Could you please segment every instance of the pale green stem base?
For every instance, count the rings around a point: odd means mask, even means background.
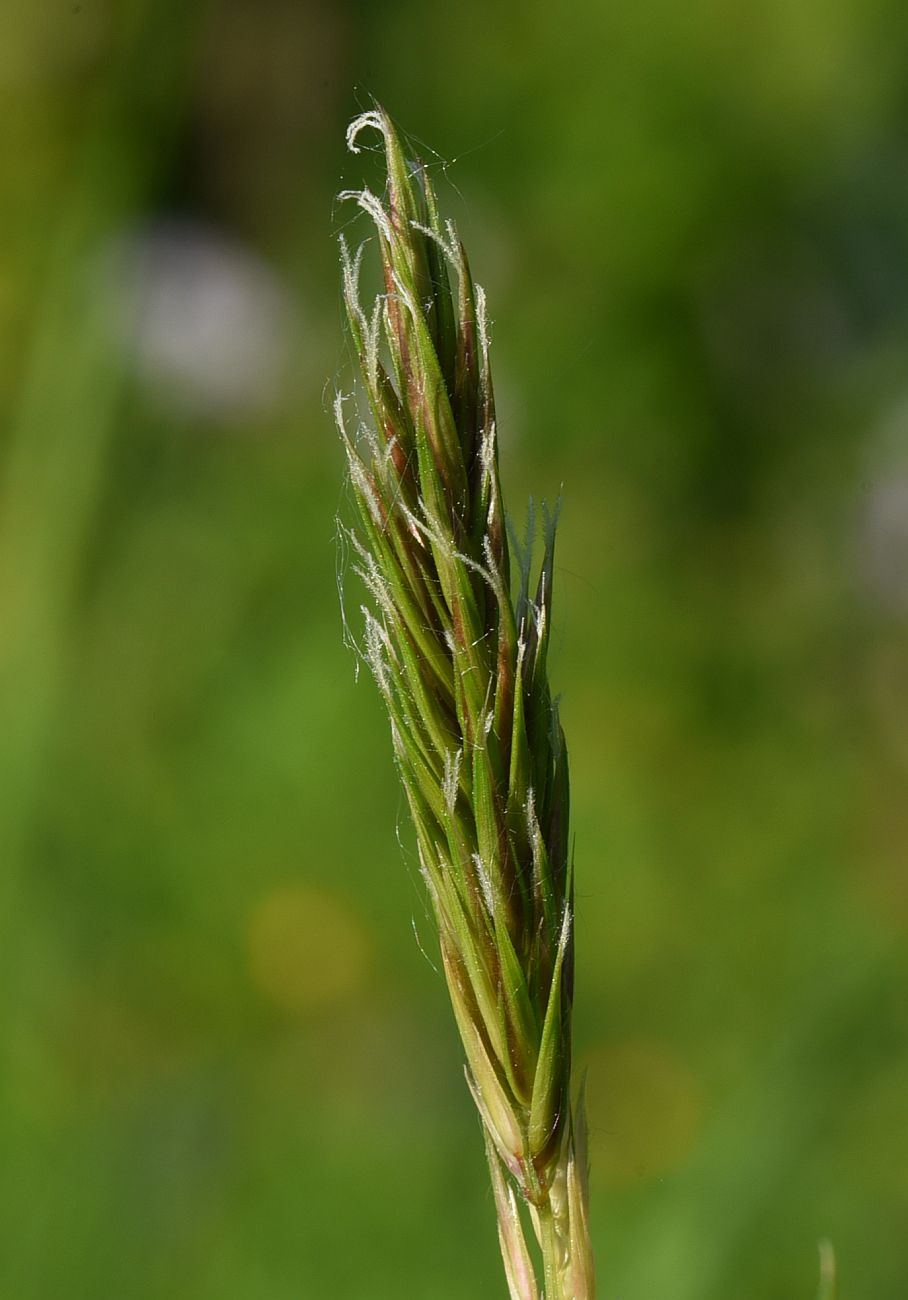
[[[571,1244],[566,1224],[558,1220],[551,1207],[535,1213],[534,1224],[543,1258],[544,1300],[595,1300],[595,1290],[592,1278],[587,1275],[585,1269],[575,1269],[571,1253]]]
[[[570,1212],[571,1198],[568,1191],[571,1181],[572,1148],[566,1147],[563,1151],[552,1182],[547,1203],[530,1211],[543,1261],[544,1300],[595,1300],[595,1279],[584,1204],[582,1213],[577,1213],[580,1208],[575,1199],[573,1223]]]

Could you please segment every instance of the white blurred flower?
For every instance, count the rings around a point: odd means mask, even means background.
[[[898,476],[878,483],[872,490],[868,501],[864,524],[863,551],[863,574],[866,585],[881,603],[888,607],[908,611],[908,469]]]
[[[102,259],[115,331],[136,375],[156,400],[183,415],[238,423],[273,410],[287,393],[291,360],[301,353],[299,315],[286,287],[261,257],[215,230],[194,222],[169,220],[120,236]]]
[[[861,579],[866,590],[887,610],[908,614],[908,399],[896,405],[882,423],[873,442],[874,459],[877,463],[873,470],[862,512],[858,550]]]

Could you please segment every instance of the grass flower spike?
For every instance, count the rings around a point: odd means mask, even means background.
[[[379,108],[355,119],[346,140],[355,154],[363,131],[378,130],[384,144],[388,180],[382,197],[367,189],[343,194],[364,209],[374,225],[385,287],[369,310],[359,303],[358,280],[363,248],[352,254],[342,239],[344,299],[370,418],[351,433],[341,396],[335,406],[359,514],[359,527],[349,535],[368,600],[362,649],[387,707],[396,759],[415,829],[420,865],[437,925],[443,967],[466,1057],[466,1076],[484,1128],[505,1271],[513,1300],[591,1300],[595,1290],[588,1232],[586,1164],[582,1109],[571,1102],[571,1019],[573,972],[573,889],[568,837],[569,788],[565,741],[547,675],[556,520],[545,512],[542,561],[532,574],[533,512],[523,541],[508,533],[501,496],[486,307],[452,222],[442,220],[426,168],[408,160],[390,118]]]

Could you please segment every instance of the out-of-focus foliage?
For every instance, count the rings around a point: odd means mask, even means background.
[[[428,934],[411,847],[394,838],[401,807],[379,708],[340,642],[333,515],[348,508],[323,382],[349,384],[331,232],[366,233],[332,197],[344,184],[343,125],[374,94],[431,148],[491,304],[505,490],[518,518],[526,492],[565,493],[553,675],[571,748],[578,890],[577,1055],[588,1068],[594,1231],[606,1298],[805,1300],[817,1290],[817,1241],[834,1241],[843,1298],[901,1300],[908,1290],[908,955],[908,117],[905,7],[891,0],[622,5],[216,0],[8,0],[0,46],[0,897],[3,961],[0,1090],[0,1292],[20,1300],[298,1300],[492,1296],[502,1284],[481,1148],[442,986],[411,933]]]

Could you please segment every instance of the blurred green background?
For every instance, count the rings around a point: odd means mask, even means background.
[[[328,410],[333,386],[353,383],[341,325],[335,234],[367,232],[336,191],[379,176],[378,159],[344,154],[344,124],[375,94],[424,147],[490,296],[506,494],[518,519],[528,494],[565,496],[553,669],[572,752],[578,882],[577,1055],[588,1072],[594,1229],[604,1300],[811,1300],[820,1238],[833,1239],[847,1300],[903,1300],[908,1293],[908,365],[908,15],[901,0],[814,0],[415,4],[412,0],[6,0],[0,49],[0,953],[0,1294],[13,1300],[470,1300],[504,1293],[481,1149],[375,694],[342,644],[334,518],[350,507]]]

